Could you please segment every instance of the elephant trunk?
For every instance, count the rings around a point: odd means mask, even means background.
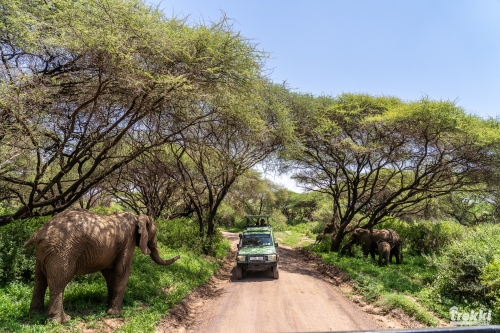
[[[151,251],[150,256],[155,263],[157,264],[166,266],[171,264],[178,260],[180,257],[181,256],[177,256],[168,260],[164,260],[160,257],[159,252],[157,248],[152,248]]]

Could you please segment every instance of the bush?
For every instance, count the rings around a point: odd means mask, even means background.
[[[222,202],[216,214],[215,221],[216,224],[228,227],[234,226],[236,218],[235,216],[236,214],[235,210],[230,206]]]
[[[22,246],[28,241],[31,236],[49,217],[43,217],[41,218],[35,218],[20,220],[16,220],[0,228],[0,285],[4,285],[8,282],[17,281],[28,281],[34,279],[35,255],[35,246],[31,246],[26,249]]]
[[[109,215],[114,213],[123,211],[123,209],[118,203],[112,202],[109,207],[105,206],[97,206],[90,208],[90,210],[100,215]]]
[[[322,240],[319,244],[313,245],[312,249],[314,252],[325,253],[329,253],[331,248],[332,240],[332,236],[331,234],[327,234],[325,235],[324,235]]]
[[[204,254],[213,256],[219,258],[224,257],[231,245],[230,244],[217,229],[215,233],[212,237],[200,237],[199,229],[199,225],[196,221],[186,218],[176,218],[171,220],[159,219],[155,221],[158,228],[157,235],[157,240],[172,249],[183,249],[187,251],[191,251],[197,254]]]
[[[390,228],[394,230],[402,237],[404,249],[410,253],[416,255],[439,254],[445,246],[456,240],[460,240],[466,232],[467,228],[453,221],[434,222],[426,221],[416,222],[411,224],[400,220],[395,220],[381,224],[381,228]]]
[[[274,211],[273,211],[270,216],[269,221],[270,225],[272,226],[274,231],[283,231],[288,230],[287,221],[286,217],[282,214],[280,212]]]
[[[487,302],[492,299],[486,295],[486,286],[490,285],[493,287],[498,285],[498,276],[494,276],[491,272],[495,272],[498,267],[495,259],[500,257],[500,227],[496,225],[483,225],[475,229],[469,228],[468,233],[464,234],[463,239],[455,239],[444,248],[440,256],[435,255],[429,258],[430,262],[437,267],[438,273],[433,285],[443,296],[460,301],[467,299],[482,302]]]

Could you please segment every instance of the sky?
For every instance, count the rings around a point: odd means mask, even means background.
[[[306,1],[258,0],[145,0],[151,4],[159,7],[167,17],[187,17],[188,22],[196,23],[217,21],[224,15],[233,20],[233,28],[270,55],[265,65],[270,77],[276,83],[287,82],[288,86],[297,92],[335,96],[344,92],[392,96],[408,101],[417,100],[425,96],[432,99],[453,101],[467,112],[484,118],[500,116],[500,0],[310,0]],[[286,178],[274,180],[282,183],[290,189],[297,190],[292,181]]]

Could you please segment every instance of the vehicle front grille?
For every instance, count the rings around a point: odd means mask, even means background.
[[[250,255],[249,258],[249,262],[254,263],[264,262],[266,257],[265,255]]]

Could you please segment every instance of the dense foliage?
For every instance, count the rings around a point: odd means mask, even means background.
[[[64,210],[109,176],[148,150],[179,139],[178,135],[215,112],[225,111],[201,105],[220,104],[222,99],[237,98],[246,101],[261,81],[261,53],[223,21],[212,25],[188,26],[183,20],[169,19],[137,0],[82,1],[60,0],[42,1],[4,0],[0,4],[0,48],[2,61],[0,67],[0,176],[2,200],[11,200],[19,207],[14,213],[4,217],[0,223],[5,224],[14,219],[52,214]]]
[[[295,117],[301,120],[297,127],[300,144],[291,151],[288,157],[294,168],[294,176],[305,188],[327,194],[331,197],[335,232],[332,250],[337,251],[346,233],[358,226],[372,227],[382,222],[388,217],[412,216],[424,210],[430,200],[459,191],[469,191],[480,182],[484,183],[495,176],[499,161],[497,152],[500,142],[500,126],[498,121],[484,120],[466,113],[452,102],[430,100],[426,98],[412,102],[404,102],[396,98],[376,97],[365,95],[343,94],[333,98],[323,98],[301,97],[294,110]]]

